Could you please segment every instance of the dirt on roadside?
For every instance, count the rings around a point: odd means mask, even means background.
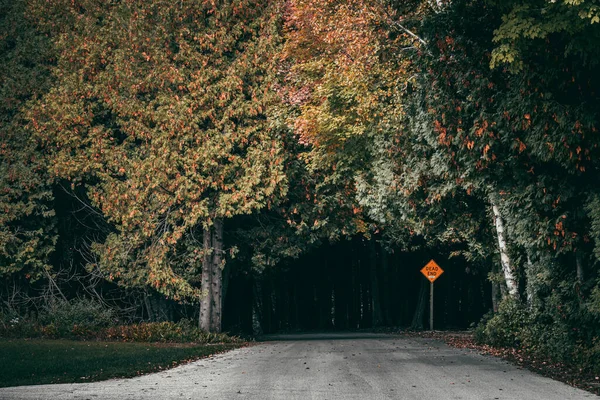
[[[430,338],[444,341],[447,345],[457,348],[467,348],[477,351],[481,354],[485,354],[499,357],[519,366],[547,377],[590,392],[600,396],[600,377],[588,372],[583,371],[575,366],[563,363],[558,363],[548,359],[534,355],[520,349],[501,347],[495,347],[483,344],[480,344],[475,341],[473,332],[469,331],[401,331],[396,333],[411,337]]]

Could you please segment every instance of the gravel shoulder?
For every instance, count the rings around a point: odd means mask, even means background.
[[[290,335],[266,337],[266,341],[201,360],[166,371],[134,378],[91,383],[26,386],[0,389],[0,399],[199,399],[303,399],[325,400],[342,399],[461,399],[465,400],[498,399],[556,400],[598,398],[595,395],[538,375],[497,358],[480,354],[474,350],[451,348],[438,339],[387,335],[383,334],[340,333],[334,334]]]

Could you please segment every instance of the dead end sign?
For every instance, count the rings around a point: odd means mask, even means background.
[[[445,271],[432,259],[420,270],[423,275],[432,283]]]

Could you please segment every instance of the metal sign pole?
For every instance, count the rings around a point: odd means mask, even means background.
[[[430,331],[433,331],[433,312],[434,308],[433,304],[434,294],[434,282],[440,275],[444,273],[444,271],[433,259],[423,267],[420,272],[430,281],[430,318],[429,323]]]
[[[434,290],[434,285],[433,280],[430,284],[430,322],[429,320],[430,331],[433,331],[433,314],[434,306],[433,308]]]

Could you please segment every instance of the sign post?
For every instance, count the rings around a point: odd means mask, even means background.
[[[434,289],[434,281],[444,272],[442,268],[432,259],[420,270],[423,275],[430,281],[430,313],[429,326],[431,331],[433,331],[433,311]]]
[[[430,314],[429,323],[430,331],[433,331],[433,312],[434,288],[434,284],[432,280],[430,283]]]

